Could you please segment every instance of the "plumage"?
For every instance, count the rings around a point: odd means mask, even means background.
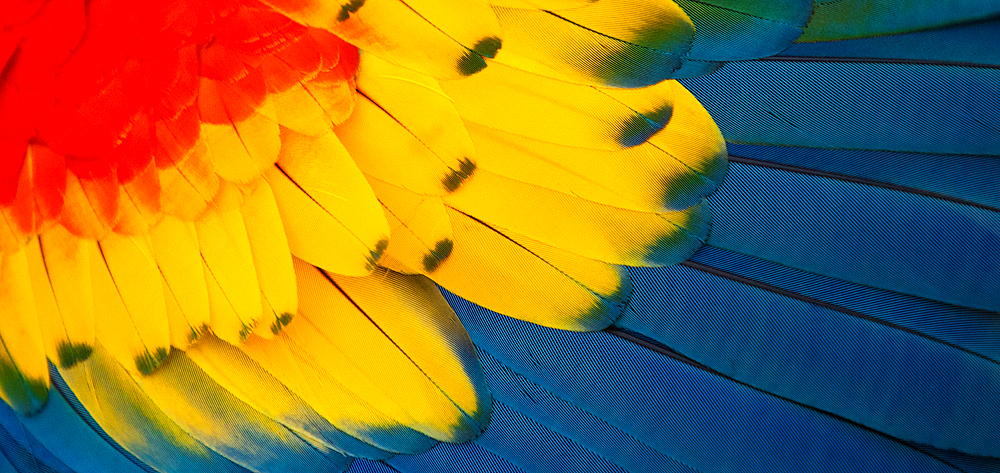
[[[504,46],[496,61],[522,70],[573,82],[607,87],[639,87],[651,85],[672,77],[673,72],[679,69],[695,38],[695,28],[683,10],[673,1],[604,0],[579,7],[553,11],[534,8],[512,8],[493,6],[504,32]]]
[[[368,274],[387,245],[389,228],[375,195],[333,131],[316,138],[285,130],[284,152],[276,165],[267,171],[264,177],[273,190],[293,255],[330,271],[357,276]]]
[[[999,471],[1000,459],[993,433],[999,415],[998,275],[997,90],[996,2],[664,0],[174,0],[140,5],[122,0],[21,0],[9,6],[0,27],[0,472],[138,471],[612,471]]]
[[[0,293],[0,310],[5,314],[3,323],[0,327],[0,342],[3,346],[3,351],[0,355],[0,371],[3,379],[0,383],[2,399],[23,415],[33,414],[43,407],[48,397],[49,382],[45,372],[45,354],[35,301],[35,297],[31,285],[26,255],[24,250],[5,254],[0,264],[0,282],[2,286]]]

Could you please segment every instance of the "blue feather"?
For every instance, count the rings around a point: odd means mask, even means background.
[[[732,162],[727,181],[710,199],[714,214],[714,225],[708,241],[711,245],[801,269],[857,283],[959,305],[994,311],[1000,309],[1000,260],[1000,213],[893,190]]]
[[[771,166],[843,180],[849,180],[868,186],[892,188],[974,206],[981,206],[995,212],[1000,208],[1000,186],[996,186],[996,176],[1000,175],[1000,160],[991,156],[915,153],[863,150],[832,149],[742,144],[729,143],[728,148],[730,160],[747,164]]]
[[[944,343],[870,319],[797,300],[696,269],[684,266],[634,272],[635,292],[629,310],[618,324],[653,338],[692,359],[737,380],[763,390],[862,424],[895,438],[983,456],[1000,456],[1000,447],[990,434],[1000,422],[1000,405],[983,404],[982,399],[1000,399],[1000,364]]]
[[[764,143],[822,148],[866,149],[931,153],[989,155],[1000,155],[1000,94],[994,93],[1000,86],[1000,69],[935,65],[795,60],[791,57],[768,60],[727,63],[722,69],[708,76],[682,80],[683,84],[699,99],[716,121],[727,141],[742,143]]]
[[[453,297],[451,301],[478,347],[515,372],[581,410],[591,413],[622,433],[697,471],[954,471],[951,467],[913,448],[859,426],[741,384],[701,367],[656,353],[606,333],[575,333],[558,331],[507,318]],[[489,383],[503,382],[488,371]],[[654,465],[632,471],[658,471]],[[490,429],[512,429],[502,422]],[[545,415],[567,415],[550,409]],[[585,448],[600,445],[589,441]],[[538,453],[541,459],[547,458],[548,453]]]

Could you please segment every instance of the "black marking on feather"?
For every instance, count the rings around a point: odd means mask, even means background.
[[[84,361],[90,357],[93,351],[93,347],[89,344],[85,343],[75,343],[68,341],[63,341],[58,344],[56,349],[58,361],[60,368],[67,369],[72,367],[78,363]]]
[[[487,64],[481,55],[471,50],[466,50],[465,54],[457,61],[457,69],[460,74],[464,76],[470,76],[486,68]]]
[[[280,333],[282,329],[290,323],[293,317],[293,314],[286,312],[278,316],[275,321],[270,328],[272,333],[276,335]]]
[[[152,353],[147,350],[146,352],[136,356],[135,359],[136,369],[143,375],[148,375],[150,374],[165,361],[169,354],[167,347],[157,347]]]
[[[473,51],[482,56],[493,59],[502,46],[502,40],[495,36],[491,36],[482,39],[475,44]]]
[[[446,238],[437,242],[433,250],[423,258],[423,264],[425,271],[429,273],[434,271],[451,253],[453,249],[454,243],[451,239]]]
[[[203,324],[198,327],[192,327],[188,334],[187,339],[188,343],[192,343],[196,341],[204,334],[209,330],[208,324]]]
[[[442,180],[442,184],[449,193],[456,191],[467,178],[471,177],[477,168],[477,165],[470,158],[462,158],[459,162],[459,169],[450,171]]]
[[[249,335],[253,332],[253,327],[242,323],[242,327],[239,333],[239,337],[240,341],[245,341]]]
[[[337,21],[340,22],[346,21],[350,16],[351,14],[355,12],[363,6],[366,0],[351,0],[350,2],[342,6],[340,11],[337,17]]]
[[[388,239],[382,239],[376,243],[375,248],[370,251],[370,255],[367,259],[366,269],[370,271],[375,269],[378,261],[388,247],[389,242]]]

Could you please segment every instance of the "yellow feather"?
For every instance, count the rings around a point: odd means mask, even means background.
[[[365,3],[354,0],[262,0],[263,3],[268,5],[299,23],[321,28],[328,28],[337,23],[343,21],[360,6]]]
[[[201,123],[201,134],[204,138],[211,159],[219,176],[230,181],[245,183],[258,176],[277,159],[280,146],[277,113],[271,98],[265,98],[264,103],[245,119],[231,123],[219,124]],[[211,83],[216,82],[202,78],[202,84]]]
[[[329,347],[313,345],[305,349],[293,342],[285,330],[274,341],[252,336],[239,349],[245,353],[308,404],[338,429],[369,444],[387,451],[399,453],[422,453],[437,443],[423,434],[406,436],[398,435],[379,435],[379,430],[394,433],[411,430],[374,408],[369,402],[348,390],[330,374],[325,371],[327,354],[322,350]],[[414,436],[419,440],[403,443],[400,439]],[[302,326],[301,321],[294,321],[291,327]]]
[[[694,25],[682,9],[671,0],[601,0],[581,7],[553,12],[548,9],[493,7],[506,34],[504,47],[496,58],[497,62],[537,74],[577,83],[614,87],[642,87],[664,80],[680,67],[684,57],[691,48],[695,35]]]
[[[95,313],[101,315],[96,318],[96,338],[110,350],[123,365],[142,374],[149,374],[164,361],[169,352],[170,335],[160,274],[155,262],[148,238],[121,236],[113,233],[97,244],[90,246],[90,254]]]
[[[470,135],[479,151],[479,162],[482,169],[516,180],[612,206],[641,211],[660,212],[686,209],[714,191],[721,179],[719,172],[701,173],[695,169],[709,170],[722,168],[724,174],[726,159],[725,148],[720,135],[717,143],[703,138],[694,143],[668,147],[675,155],[651,143],[660,142],[659,135],[670,134],[679,120],[672,118],[665,128],[649,141],[638,146],[614,151],[578,148],[554,144],[500,131],[470,122],[465,123]]]
[[[149,397],[104,347],[98,344],[95,348],[93,356],[76,367],[60,370],[60,374],[81,404],[107,434],[128,451],[159,471],[175,471],[205,466],[207,459],[217,460],[219,455],[189,435],[153,404]]]
[[[23,416],[33,414],[43,407],[48,397],[49,381],[45,352],[25,252],[21,251],[0,255],[0,314],[4,315],[0,327],[0,397]]]
[[[384,458],[388,455],[369,446],[364,445],[340,432],[303,400],[239,349],[213,337],[207,337],[185,352],[203,371],[224,389],[255,410],[287,427],[312,444],[346,454],[359,451],[375,458]],[[285,370],[297,370],[296,366],[287,366]]]
[[[254,265],[246,228],[238,207],[228,210],[211,207],[194,223],[208,291],[212,330],[218,337],[235,344],[245,339],[262,315],[259,283]]]
[[[364,54],[361,60],[358,77],[358,102],[352,117],[334,129],[362,172],[384,181],[420,193],[438,195],[454,191],[475,170],[475,150],[453,104],[433,78],[388,63],[369,54]]]
[[[195,225],[191,222],[186,222],[166,215],[150,232],[153,253],[161,275],[171,333],[171,344],[176,347],[183,348],[196,339],[210,323],[210,317],[208,293]]]
[[[284,128],[282,135],[283,146],[278,165],[270,169],[265,176],[273,191],[292,254],[333,272],[341,274],[364,275],[371,271],[387,245],[389,230],[384,214],[374,194],[348,153],[332,132],[315,139]]]
[[[674,108],[670,121],[664,129],[649,140],[650,144],[664,151],[697,173],[717,183],[722,182],[728,170],[728,162],[725,141],[718,127],[705,109],[689,91],[677,81],[667,81],[666,84],[673,88]]]
[[[252,471],[287,471],[292,468],[308,471],[325,471],[343,468],[345,459],[328,450],[321,449],[319,444],[309,443],[287,428],[255,410],[215,381],[182,351],[175,351],[167,362],[151,375],[133,378],[140,388],[163,413],[190,435],[213,450]]]
[[[450,257],[429,275],[434,281],[465,299],[513,317],[549,327],[578,331],[600,330],[610,325],[621,312],[630,289],[628,272],[617,266],[592,260],[520,237],[516,240],[509,238],[479,221],[453,209],[448,209],[455,238],[455,246]]]
[[[276,110],[277,121],[280,125],[300,133],[312,136],[320,136],[328,132],[334,124],[341,123],[350,116],[354,106],[355,96],[351,83],[347,81],[319,81],[315,80],[293,85],[289,89],[270,95]]]
[[[366,0],[363,5],[342,22],[327,26],[329,30],[363,50],[370,52],[396,64],[440,78],[455,79],[473,74],[487,66],[482,56],[492,57],[500,45],[498,34],[499,28],[488,5],[481,1],[443,0],[435,4],[429,1],[417,1],[418,9],[401,0]]]
[[[503,7],[508,7],[529,9],[550,10],[566,9],[584,6],[599,1],[597,0],[490,0],[491,5]]]
[[[445,81],[441,83],[442,89],[454,99],[456,108],[463,119],[489,127],[540,140],[573,147],[615,150],[638,145],[663,128],[670,116],[672,97],[670,86],[658,85],[626,92],[616,89],[602,89],[565,82],[533,74],[500,64],[494,64],[481,73],[462,81]]]
[[[432,307],[406,306],[399,298],[401,294],[386,284],[384,271],[368,276],[362,281],[348,281],[332,275],[328,278],[318,269],[297,259],[295,264],[300,293],[300,313],[295,323],[286,328],[289,338],[306,350],[322,350],[324,370],[352,392],[397,421],[438,440],[464,441],[477,430],[476,423],[469,419],[482,414],[469,390],[471,382],[460,368],[454,353],[448,353],[447,342],[439,337],[423,337],[423,344],[433,343],[426,349],[439,358],[437,367],[423,366],[422,361],[427,352],[408,343],[409,337],[399,332],[406,323],[392,321],[387,318],[416,319],[431,324],[435,317],[441,317]],[[439,379],[441,375],[436,373],[448,373],[452,380]],[[428,378],[428,370],[436,374]],[[442,345],[433,346],[436,339]],[[441,386],[447,386],[452,390],[443,390]]]
[[[366,331],[375,336],[385,350],[403,354],[400,368],[393,368],[383,351],[367,355],[366,370],[373,376],[378,372],[383,377],[400,376],[400,369],[407,369],[422,383],[430,382],[447,400],[438,399],[435,418],[429,419],[433,427],[417,429],[439,440],[451,442],[461,442],[473,439],[488,424],[491,408],[491,397],[484,378],[479,375],[479,361],[472,343],[457,316],[441,295],[437,287],[427,278],[417,275],[402,275],[389,270],[380,269],[370,276],[355,278],[328,274],[330,279],[363,313],[365,319],[358,319]],[[340,324],[328,319],[317,323],[327,334]],[[371,330],[372,325],[379,333]]]
[[[639,212],[597,203],[544,188],[509,179],[486,171],[480,171],[474,179],[459,191],[445,198],[445,204],[485,222],[508,236],[521,235],[589,258],[614,264],[637,266],[660,266],[680,262],[691,256],[702,244],[708,233],[710,223],[706,205],[699,204],[683,211],[659,213]]]
[[[431,272],[450,254],[453,242],[450,222],[440,197],[416,194],[407,190],[384,183],[372,178],[368,179],[384,209],[391,228],[391,236],[388,248],[379,264],[401,272],[408,273]]]
[[[28,247],[28,259],[35,293],[43,303],[39,305],[39,315],[48,355],[53,362],[61,367],[69,367],[87,358],[93,350],[95,335],[95,319],[91,280],[90,255],[82,240],[71,234],[63,226],[55,225],[41,233],[36,242]]]
[[[297,312],[298,304],[295,277],[292,267],[292,260],[279,211],[270,187],[266,182],[261,181],[253,192],[247,196],[241,211],[246,229],[261,294],[264,311],[257,332],[266,338],[277,334],[292,318]]]

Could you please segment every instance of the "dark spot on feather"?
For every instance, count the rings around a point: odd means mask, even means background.
[[[253,332],[253,327],[243,324],[241,329],[239,333],[239,337],[240,341],[245,341],[248,336]]]
[[[29,417],[38,413],[47,402],[49,390],[46,379],[38,378],[28,378],[13,364],[5,360],[0,360],[0,388],[6,394],[12,408],[22,415]]]
[[[425,271],[429,273],[434,271],[451,253],[453,249],[453,241],[449,239],[444,239],[436,243],[435,247],[430,254],[426,255],[423,260],[423,264]]]
[[[337,17],[337,21],[340,22],[346,21],[350,17],[351,13],[355,12],[363,6],[366,0],[351,0],[350,2],[342,6],[340,11]]]
[[[388,239],[383,239],[376,243],[375,248],[370,253],[366,267],[369,271],[374,270],[377,265],[378,260],[379,260],[387,248],[389,243]]]
[[[277,317],[274,323],[272,323],[271,328],[272,333],[276,335],[279,334],[282,329],[290,323],[294,315],[286,312]]]
[[[442,180],[442,184],[448,192],[454,192],[459,188],[465,179],[470,178],[478,166],[468,158],[464,158],[459,161],[459,169],[450,171]]]
[[[631,147],[639,145],[645,142],[655,134],[664,128],[664,124],[658,123],[636,113],[623,121],[617,134],[616,139],[623,147]]]
[[[93,351],[93,347],[85,343],[75,343],[67,341],[62,341],[57,346],[57,357],[60,368],[68,369],[80,362],[84,361],[90,357]]]
[[[201,336],[209,330],[208,324],[204,324],[198,327],[192,327],[187,337],[189,343],[192,343],[199,339]]]
[[[137,370],[143,375],[149,375],[168,357],[169,353],[166,347],[160,347],[155,349],[152,353],[148,351],[135,357],[135,362]]]
[[[496,54],[502,47],[502,42],[500,38],[494,36],[490,36],[482,39],[473,47],[473,51],[484,57],[490,58],[494,58]]]
[[[466,50],[465,54],[457,62],[457,69],[460,74],[464,76],[469,76],[478,72],[486,68],[487,64],[482,56],[471,50]]]

